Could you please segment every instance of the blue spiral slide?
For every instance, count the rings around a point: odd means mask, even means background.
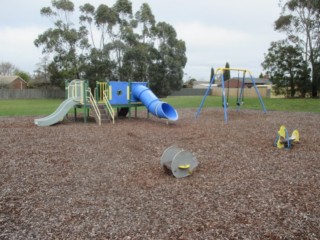
[[[134,98],[142,102],[144,106],[145,105],[149,112],[158,117],[161,118],[167,119],[171,121],[177,121],[178,119],[178,114],[177,112],[170,104],[160,101],[154,94],[150,89],[143,85],[134,85],[132,89],[132,93]]]

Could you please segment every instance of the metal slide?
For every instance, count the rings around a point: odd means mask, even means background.
[[[137,85],[133,87],[132,91],[134,98],[143,103],[147,108],[149,112],[158,117],[167,119],[171,121],[177,121],[178,119],[178,114],[176,110],[170,105],[167,103],[160,101],[154,94],[150,89],[142,85]]]
[[[72,98],[68,98],[60,104],[60,105],[53,113],[46,117],[38,119],[35,119],[34,122],[37,126],[49,126],[59,122],[62,121],[65,116],[69,111],[69,110],[80,102],[76,101]]]

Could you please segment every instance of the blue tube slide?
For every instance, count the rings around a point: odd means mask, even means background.
[[[142,102],[145,105],[149,112],[158,117],[167,119],[171,121],[177,121],[178,119],[178,114],[177,112],[170,104],[160,101],[154,94],[150,89],[142,85],[134,85],[132,91],[134,99],[135,98]]]

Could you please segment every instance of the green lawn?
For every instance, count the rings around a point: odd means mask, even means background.
[[[59,105],[63,100],[64,99],[15,99],[13,100],[0,100],[0,116],[25,116],[42,115],[51,114]]]
[[[64,99],[20,99],[18,100],[0,100],[0,116],[31,116],[51,114],[59,105]],[[320,112],[320,99],[291,99],[267,98],[263,100],[267,110],[293,111],[302,112]],[[168,97],[161,100],[167,102],[176,108],[198,108],[203,97],[201,96],[191,96],[187,97]],[[240,109],[262,109],[260,102],[257,98],[246,98]],[[221,97],[208,96],[204,104],[204,107],[222,107],[222,101]],[[229,98],[229,106],[232,110],[236,108],[236,98]]]
[[[293,99],[271,98],[264,98],[263,101],[267,110],[293,111],[302,112],[320,112],[320,99]],[[177,108],[181,108],[190,107],[198,108],[200,104],[203,97],[201,96],[192,96],[188,97],[169,97],[162,99]],[[244,99],[244,103],[241,107],[241,109],[262,109],[259,99],[255,98],[248,98]],[[222,107],[222,98],[218,97],[208,96],[205,101],[204,107]],[[231,109],[237,109],[236,98],[229,98],[229,104],[228,104]]]

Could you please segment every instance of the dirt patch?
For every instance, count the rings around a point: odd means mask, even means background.
[[[203,109],[199,119],[194,118],[196,109],[179,109],[179,121],[168,125],[164,121],[151,116],[148,120],[143,112],[137,119],[123,119],[100,126],[92,122],[87,123],[67,121],[51,127],[36,127],[31,117],[14,118],[0,117],[0,133],[1,137],[0,152],[0,239],[213,239],[320,239],[320,115],[308,113],[269,112],[265,115],[260,111],[229,111],[229,124],[224,123],[222,109]],[[200,163],[191,176],[179,180],[169,175],[160,165],[160,157],[165,149],[174,144],[193,153]],[[290,150],[280,150],[272,146],[280,124],[285,124],[289,130],[300,129],[301,143]]]

